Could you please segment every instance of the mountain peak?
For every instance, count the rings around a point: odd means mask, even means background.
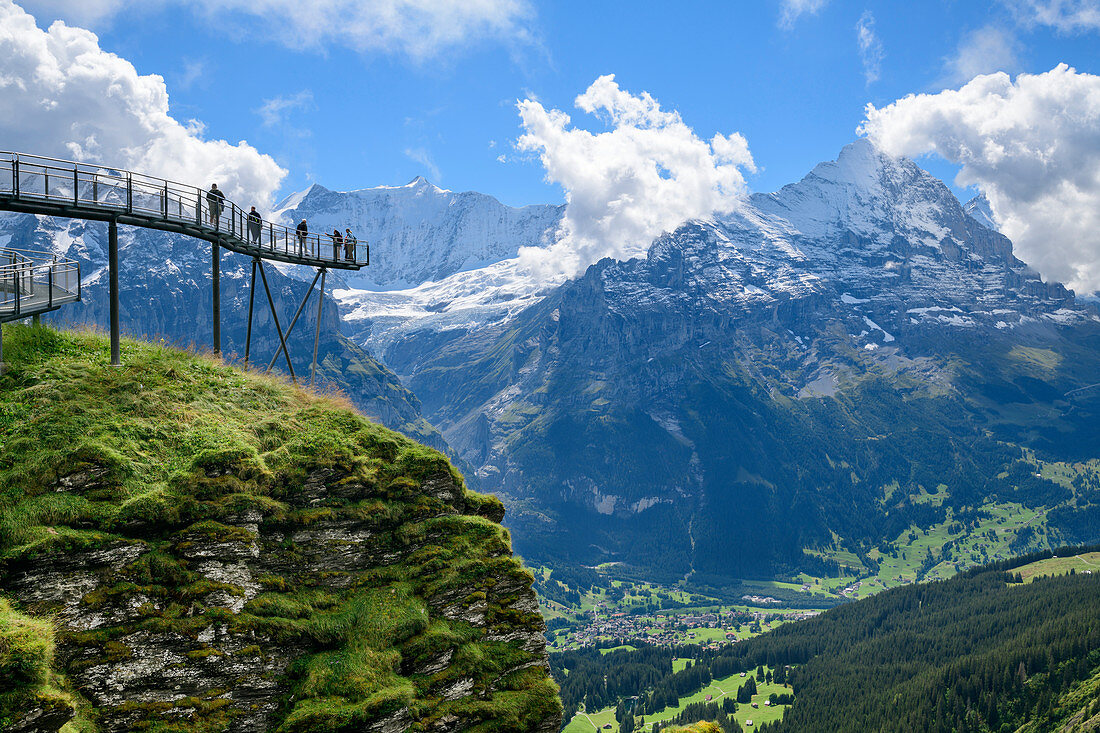
[[[418,192],[425,191],[431,191],[437,193],[449,193],[448,190],[440,188],[421,175],[416,175],[411,181],[400,188],[411,189]]]
[[[997,224],[987,197],[983,193],[969,200],[964,206],[965,212],[971,217],[987,228],[994,231],[999,231]]]
[[[807,178],[815,177],[834,182],[855,184],[863,187],[870,186],[877,187],[881,185],[884,172],[891,172],[890,178],[899,178],[908,179],[923,173],[917,166],[907,159],[891,156],[879,149],[868,138],[860,138],[843,147],[835,161],[825,161],[815,166]]]

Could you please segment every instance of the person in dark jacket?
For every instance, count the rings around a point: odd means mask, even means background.
[[[346,228],[344,238],[344,249],[345,259],[348,261],[354,261],[355,257],[355,246],[357,242],[356,238],[352,234],[350,228]]]
[[[217,224],[224,206],[225,196],[222,191],[218,188],[215,182],[206,194],[206,198],[208,205],[209,218],[211,224]]]
[[[259,246],[262,226],[262,220],[254,205],[252,207],[247,217],[249,241],[252,244]]]
[[[341,248],[343,244],[343,238],[338,228],[334,230],[331,236],[333,242],[334,252],[333,259],[338,261]]]
[[[303,255],[306,248],[306,241],[308,234],[308,229],[306,220],[304,219],[297,225],[296,230],[299,246],[299,256]]]

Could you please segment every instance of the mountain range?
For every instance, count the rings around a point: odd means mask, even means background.
[[[564,212],[561,206],[510,208],[483,194],[448,192],[424,181],[339,194],[316,185],[279,203],[278,214],[290,221],[306,218],[314,231],[347,226],[371,245],[372,266],[338,279],[325,328],[330,380],[394,428],[430,436],[462,459],[471,482],[504,498],[517,551],[536,563],[614,563],[622,573],[723,584],[737,578],[787,576],[834,561],[844,552],[860,559],[908,530],[972,515],[992,503],[1014,502],[1044,510],[1025,546],[1098,539],[1100,494],[1085,466],[1100,455],[1100,438],[1093,426],[1100,403],[1100,321],[1095,308],[1018,260],[981,198],[963,205],[943,183],[909,160],[888,157],[862,139],[778,192],[752,195],[731,214],[687,222],[655,240],[645,256],[627,261],[602,260],[569,281],[539,281],[517,265],[518,248],[551,242]],[[123,298],[131,329],[202,343],[208,338],[208,249],[169,235],[137,232],[124,239]],[[68,252],[87,262],[89,303],[66,318],[103,322],[100,235],[89,225],[9,216],[0,222],[0,237]],[[224,300],[241,313],[246,260],[226,267]],[[289,267],[275,275],[285,310],[303,290],[302,273]],[[1043,472],[1056,464],[1073,475],[1059,484]],[[228,327],[230,345],[240,350],[242,328]]]

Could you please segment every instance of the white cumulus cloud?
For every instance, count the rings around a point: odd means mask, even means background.
[[[517,149],[538,154],[549,181],[563,185],[567,206],[557,241],[548,248],[524,248],[520,260],[533,268],[572,275],[605,256],[625,259],[645,253],[654,238],[691,219],[734,210],[743,199],[746,189],[743,172],[756,170],[746,141],[740,133],[714,135],[709,141],[697,136],[676,111],[665,111],[648,92],[635,96],[619,87],[612,74],[598,78],[575,102],[578,109],[601,118],[610,129],[596,133],[573,126],[568,114],[528,98],[517,104],[525,133],[517,141]]]
[[[244,28],[258,37],[273,37],[292,48],[326,49],[333,46],[386,53],[401,53],[415,59],[422,60],[482,39],[492,39],[521,44],[532,42],[531,22],[534,12],[529,0],[307,0],[107,0],[25,0],[28,8],[56,14],[76,22],[104,20],[125,12],[168,6],[193,12],[216,23],[217,27],[237,30]]]
[[[1014,81],[1004,72],[979,76],[960,88],[933,94],[910,95],[880,109],[868,104],[861,130],[889,154],[902,155],[933,153],[962,166],[956,180],[962,186],[975,186],[985,193],[1002,231],[1015,242],[1018,255],[1045,275],[1083,293],[1100,290],[1100,76],[1082,73],[1062,64],[1043,74],[1020,74]]]
[[[801,15],[806,14],[812,15],[817,13],[827,4],[829,0],[781,0],[781,8],[779,22],[780,27],[790,29]]]
[[[195,121],[181,123],[169,114],[168,92],[161,76],[138,74],[131,62],[101,49],[97,37],[91,32],[57,21],[46,30],[39,29],[31,16],[9,0],[0,0],[0,123],[5,146],[17,151],[107,164],[199,186],[217,182],[231,198],[245,204],[269,205],[286,172],[276,162],[243,141],[234,145],[224,140],[205,140],[202,124]]]

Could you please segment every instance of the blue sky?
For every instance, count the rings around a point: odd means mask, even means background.
[[[651,93],[665,109],[676,109],[699,136],[742,132],[760,170],[746,177],[751,190],[766,191],[795,180],[855,137],[866,103],[883,106],[905,95],[956,87],[979,71],[1044,72],[1064,61],[1081,72],[1100,73],[1099,35],[1087,27],[1063,30],[1036,21],[1017,3],[928,0],[918,3],[799,0],[804,11],[786,23],[782,2],[680,2],[676,3],[536,2],[522,9],[521,18],[509,32],[481,34],[425,52],[410,53],[399,44],[371,49],[337,27],[317,45],[288,43],[260,21],[236,12],[197,14],[176,3],[133,5],[97,18],[73,18],[72,3],[25,4],[44,28],[53,17],[65,17],[98,33],[102,47],[132,62],[140,73],[164,76],[174,118],[201,120],[207,138],[246,140],[290,170],[281,190],[286,193],[316,181],[336,190],[405,182],[419,173],[448,189],[485,191],[512,205],[562,201],[561,187],[546,183],[540,162],[512,148],[521,131],[514,102],[528,97],[571,114],[575,125],[597,131],[602,123],[573,107],[573,99],[602,74],[614,74],[624,91]],[[876,77],[869,80],[857,39],[861,18],[882,48]],[[954,166],[934,159],[924,163],[940,176],[953,176]]]

